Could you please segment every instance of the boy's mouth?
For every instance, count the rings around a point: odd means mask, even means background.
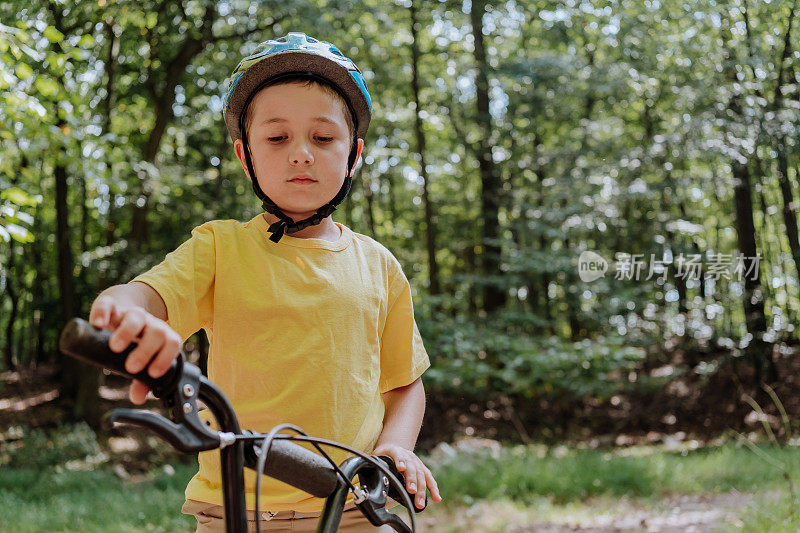
[[[315,180],[308,175],[306,174],[302,174],[304,175],[299,175],[294,177],[290,180],[289,181],[293,183],[304,184],[316,182],[316,180]]]

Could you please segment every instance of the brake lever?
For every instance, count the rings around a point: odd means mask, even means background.
[[[411,533],[411,528],[396,514],[390,512],[383,507],[374,507],[370,505],[364,505],[372,500],[368,499],[357,505],[373,526],[378,527],[384,525],[388,525],[400,533]]]
[[[104,416],[104,423],[108,426],[115,427],[120,424],[142,427],[151,431],[178,450],[185,453],[194,453],[219,447],[219,439],[214,439],[204,435],[197,435],[184,425],[175,423],[158,414],[151,411],[132,409],[116,409]]]
[[[183,362],[177,383],[170,394],[162,394],[160,398],[162,402],[171,412],[171,420],[151,411],[136,409],[117,409],[105,416],[104,421],[107,425],[126,424],[144,428],[152,431],[179,451],[191,453],[219,448],[221,443],[220,435],[202,422],[198,414],[197,401],[199,391],[201,372],[197,366]]]

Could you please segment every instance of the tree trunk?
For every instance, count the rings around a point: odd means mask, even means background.
[[[439,269],[436,257],[436,228],[435,217],[429,191],[429,177],[426,162],[426,140],[422,125],[419,91],[420,87],[418,74],[420,51],[419,52],[418,33],[419,23],[417,19],[416,5],[411,1],[410,6],[412,39],[411,43],[412,61],[412,90],[415,107],[415,119],[414,124],[417,142],[417,149],[420,159],[420,173],[423,179],[423,185],[422,198],[424,206],[424,214],[426,226],[426,246],[429,270],[429,291],[431,295],[438,295],[441,291],[439,281]]]
[[[398,215],[397,208],[395,184],[392,174],[387,174],[385,177],[388,188],[388,192],[387,196],[389,213],[389,218],[392,224],[393,232],[396,225]]]
[[[8,252],[8,261],[5,269],[6,275],[6,289],[11,303],[11,307],[6,326],[6,342],[3,348],[5,362],[7,370],[14,370],[19,361],[22,352],[17,351],[17,357],[15,363],[15,356],[14,339],[15,325],[19,310],[19,295],[15,286],[16,279],[20,279],[20,284],[23,294],[25,294],[24,269],[15,278],[16,264],[16,246],[14,238],[9,241]],[[19,166],[20,170],[27,168],[29,164],[27,156],[24,151],[20,150],[22,155]],[[11,177],[10,183],[12,187],[18,184],[18,174],[14,173]],[[22,333],[19,334],[21,339]]]
[[[756,230],[756,234],[759,239],[757,242],[763,252],[765,257],[770,258],[774,258],[780,262],[780,243],[776,254],[774,253],[770,237],[777,232],[776,228],[770,229],[769,222],[768,207],[764,192],[764,187],[755,186],[755,188],[758,200],[758,204],[761,211],[761,226]],[[764,296],[764,301],[767,302],[771,300],[775,301],[774,296],[769,283],[763,286]],[[763,177],[764,175],[759,166],[759,177]]]
[[[745,325],[752,338],[746,349],[746,354],[754,368],[757,381],[773,382],[776,378],[777,372],[770,348],[763,339],[767,324],[764,306],[763,294],[757,271],[744,276],[744,288],[742,297],[745,314]],[[757,268],[759,264],[755,233],[750,172],[748,161],[750,154],[745,153],[745,149],[741,147],[741,156],[732,160],[731,165],[734,182],[734,215],[739,251],[742,255],[744,272]],[[725,74],[730,84],[738,83],[734,64],[736,58],[731,48],[727,46],[724,50],[727,62]],[[734,92],[728,104],[728,108],[734,117],[739,117],[743,123],[748,120],[743,114],[740,95]],[[723,18],[723,42],[731,43],[729,26]]]
[[[67,170],[64,166],[59,164],[53,169],[56,183],[56,241],[60,310],[61,325],[76,315],[80,306],[76,301],[73,273],[75,266],[70,240]],[[92,427],[99,427],[99,413],[97,407],[97,397],[99,369],[70,357],[65,356],[60,359],[61,365],[61,400],[70,406],[72,417],[77,420],[86,420]]]
[[[770,348],[764,341],[763,337],[766,330],[766,320],[762,288],[758,279],[758,270],[744,277],[743,301],[747,331],[752,337],[746,352],[756,371],[758,381],[765,380],[770,383],[776,379],[776,371]],[[735,219],[738,246],[743,257],[744,273],[757,268],[760,263],[754,259],[758,256],[755,234],[750,177],[750,172],[747,164],[734,160],[732,164],[734,181],[735,211]]]
[[[783,203],[782,212],[786,232],[796,273],[800,278],[800,241],[798,237],[798,230],[797,211],[793,195],[792,185],[789,176],[789,169],[785,135],[778,130],[775,144],[778,181]],[[782,54],[778,64],[778,73],[771,110],[779,113],[783,107],[783,96],[784,80],[791,78],[792,71],[791,67],[792,41],[791,35],[798,2],[795,0],[790,12],[784,37]],[[787,317],[793,314],[790,303],[788,280],[785,288],[787,295]]]
[[[56,187],[55,201],[56,217],[56,244],[60,310],[60,325],[76,316],[81,307],[76,299],[74,270],[76,266],[71,245],[71,232],[69,223],[68,182],[67,168],[61,162],[54,167],[54,175]],[[99,427],[100,419],[97,398],[100,369],[69,357],[60,358],[62,383],[60,400],[71,407],[71,414],[74,419],[87,421],[92,427]],[[54,18],[54,26],[66,35],[63,23],[63,13],[57,5],[51,3],[51,8]],[[60,162],[68,160],[66,147],[62,146]],[[64,53],[60,43],[56,41],[53,45],[57,53]],[[63,77],[58,76],[57,81],[67,91]],[[66,123],[63,119],[59,119],[56,125],[60,127]]]
[[[798,216],[789,175],[788,160],[785,145],[782,141],[777,148],[777,167],[779,184],[783,201],[782,213],[787,237],[789,243],[796,272],[800,278],[800,240],[798,237]]]
[[[687,295],[686,270],[683,271],[681,276],[678,276],[677,267],[673,269],[673,280],[676,290],[678,293],[678,310],[679,314],[685,315],[688,311],[686,303],[687,301]],[[674,232],[670,230],[666,230],[667,239],[672,249],[674,263],[682,252]]]
[[[86,181],[84,175],[79,175],[76,179],[79,191],[80,213],[80,251],[86,251],[88,247],[88,231],[87,229],[89,218],[87,203],[87,194]]]
[[[17,344],[14,352],[17,354],[16,362],[17,368],[24,363],[24,355],[30,353],[26,345],[29,339],[30,321],[24,318],[19,325],[17,335]],[[20,304],[18,312],[19,316],[24,317],[29,316],[30,312],[27,304],[28,300],[24,297],[20,299]]]
[[[40,238],[32,242],[29,248],[31,264],[36,271],[36,279],[32,284],[31,290],[32,336],[32,346],[36,346],[32,351],[32,355],[34,363],[41,363],[45,361],[44,342],[44,329],[41,322],[42,310],[44,307],[44,293],[43,284],[47,278],[42,251],[42,244]],[[37,207],[34,217],[32,232],[36,235],[43,235],[42,224],[42,207]]]
[[[580,301],[576,291],[577,284],[572,269],[568,269],[564,274],[565,279],[564,288],[564,297],[567,309],[567,315],[570,334],[570,341],[575,342],[580,338],[581,330],[581,324],[579,319]],[[565,250],[571,250],[571,243],[568,236],[564,241]],[[562,206],[562,210],[566,208],[566,200]]]
[[[541,276],[541,293],[540,308],[544,313],[544,318],[549,325],[547,328],[551,335],[554,331],[554,327],[553,304],[550,300],[549,292],[549,288],[551,280],[550,273],[545,271]],[[548,243],[544,232],[541,232],[539,238],[539,249],[543,251],[548,250]]]
[[[115,84],[116,76],[116,67],[118,60],[120,42],[117,33],[118,27],[113,18],[109,17],[106,21],[106,37],[109,44],[105,63],[106,81],[105,115],[104,119],[103,130],[106,133],[110,132],[112,115],[116,104]]]
[[[108,43],[108,47],[105,65],[106,83],[106,95],[104,104],[103,134],[111,133],[111,121],[116,105],[116,94],[115,90],[116,70],[120,44],[118,34],[118,27],[113,18],[109,17],[106,21],[106,36]],[[115,215],[118,209],[115,205],[113,192],[110,188],[108,192],[109,198],[108,209],[106,214],[105,233],[102,241],[106,247],[110,247],[117,241],[115,232],[117,224]],[[102,269],[98,274],[95,292],[99,293],[117,281],[109,279],[109,269]]]
[[[366,213],[367,222],[371,237],[377,239],[375,222],[374,217],[375,217],[374,213],[373,196],[371,186],[371,181],[364,176],[361,180],[363,187],[363,192],[366,204],[365,215]]]
[[[19,297],[14,287],[15,280],[12,274],[16,270],[15,265],[15,242],[12,238],[9,243],[9,254],[6,269],[6,291],[11,302],[11,307],[6,326],[6,335],[4,348],[3,346],[5,366],[7,370],[14,370],[16,366],[14,354],[14,328],[17,317]]]
[[[497,278],[501,273],[501,257],[499,212],[500,206],[499,200],[502,194],[502,183],[492,157],[492,124],[489,106],[489,93],[488,72],[490,68],[486,56],[486,51],[483,36],[483,20],[486,4],[485,0],[472,0],[470,14],[474,43],[474,55],[477,72],[476,81],[477,113],[477,123],[481,132],[480,147],[478,159],[482,188],[481,200],[482,204],[482,272],[484,276]],[[496,311],[505,304],[506,294],[499,282],[489,282],[484,285],[483,296],[483,309],[488,312]]]
[[[173,116],[172,107],[175,101],[175,91],[189,64],[212,40],[212,26],[217,14],[213,3],[206,6],[199,31],[202,36],[198,36],[191,31],[185,31],[186,38],[175,57],[161,60],[166,70],[164,84],[157,91],[151,70],[145,84],[149,89],[149,94],[154,105],[155,123],[143,148],[143,161],[154,167],[162,139],[167,127]],[[151,190],[151,178],[148,171],[139,184],[138,196],[133,203],[133,214],[129,239],[134,253],[140,251],[147,239],[147,215],[149,211]],[[151,42],[151,55],[157,45]]]

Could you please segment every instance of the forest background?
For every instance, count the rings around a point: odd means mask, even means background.
[[[60,414],[42,425],[84,419],[95,428],[106,404],[98,399],[111,378],[58,354],[59,330],[70,316],[85,316],[96,293],[147,269],[187,238],[191,229],[209,219],[250,219],[261,210],[233,150],[221,116],[221,98],[236,61],[262,41],[297,30],[334,43],[361,67],[373,97],[374,115],[353,190],[334,218],[386,245],[401,261],[414,289],[416,317],[433,364],[426,381],[429,403],[423,447],[465,435],[520,442],[599,439],[603,442],[658,441],[676,435],[706,440],[729,431],[766,430],[789,440],[800,408],[795,381],[800,263],[797,214],[800,166],[800,7],[795,0],[462,1],[174,0],[13,1],[0,4],[0,345],[5,439],[13,421],[11,406],[44,374],[56,390],[24,407],[49,404]],[[187,342],[187,353],[202,364],[208,343],[202,332]]]

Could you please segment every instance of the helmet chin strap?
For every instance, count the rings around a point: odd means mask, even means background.
[[[350,190],[352,182],[351,172],[357,155],[357,140],[355,136],[349,157],[344,181],[340,189],[333,199],[317,209],[314,215],[299,221],[295,221],[281,210],[263,191],[258,183],[252,161],[246,131],[242,127],[242,138],[245,157],[249,175],[250,175],[254,191],[258,198],[262,200],[262,206],[265,211],[276,216],[279,220],[271,224],[268,229],[271,234],[269,239],[276,243],[286,234],[290,234],[320,223],[334,212],[338,206],[346,197]]]

